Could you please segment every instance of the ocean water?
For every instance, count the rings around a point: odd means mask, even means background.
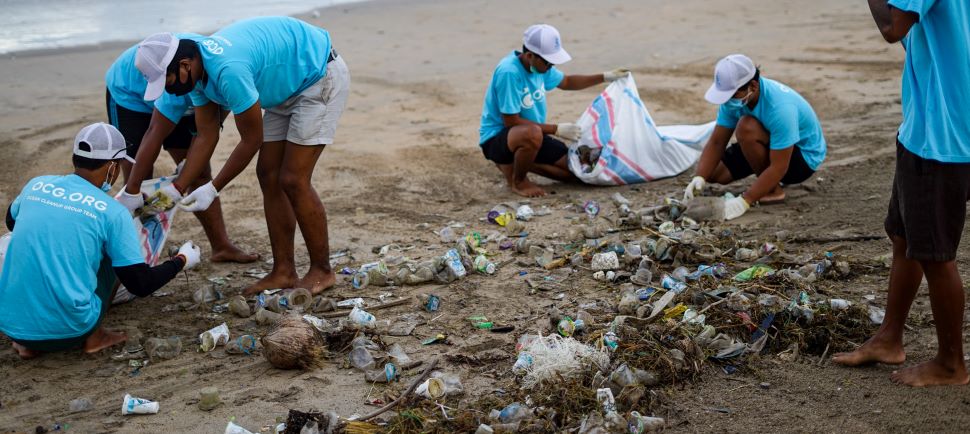
[[[112,41],[137,41],[153,33],[165,31],[190,31],[206,34],[236,20],[253,16],[270,15],[291,15],[323,7],[364,0],[127,0],[0,0],[0,55],[26,51],[66,48]]]

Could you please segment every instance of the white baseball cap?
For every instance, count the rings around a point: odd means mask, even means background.
[[[555,27],[545,24],[537,24],[531,26],[525,30],[523,40],[524,46],[530,51],[538,55],[553,65],[557,65],[565,63],[571,60],[571,56],[563,49],[559,32]]]
[[[179,40],[173,33],[155,33],[138,44],[135,60],[135,66],[141,72],[148,82],[144,97],[148,102],[160,97],[164,91],[166,80],[167,69],[174,57],[179,45]]]
[[[712,104],[724,104],[743,86],[753,79],[756,73],[756,68],[751,59],[744,55],[740,54],[732,54],[718,61],[715,68],[715,72],[714,81],[705,94],[705,99]]]
[[[127,144],[122,134],[113,126],[109,124],[99,122],[84,127],[76,136],[74,141],[73,150],[74,155],[96,160],[113,160],[127,157],[127,154],[123,151],[127,148]]]

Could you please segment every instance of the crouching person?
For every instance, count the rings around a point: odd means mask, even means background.
[[[116,278],[132,293],[139,296],[148,296],[174,278],[180,270],[192,268],[200,261],[200,250],[189,241],[181,247],[177,256],[153,268],[145,263],[130,212],[106,193],[121,172],[120,161],[125,157],[126,143],[120,132],[111,125],[99,123],[86,126],[75,138],[73,152],[74,174],[43,176],[30,180],[6,211],[6,224],[11,233],[0,281],[0,331],[11,339],[18,354],[26,360],[45,352],[62,351],[80,347],[89,354],[126,341],[125,333],[104,330],[101,325],[117,287]]]

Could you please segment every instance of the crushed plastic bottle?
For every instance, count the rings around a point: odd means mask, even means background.
[[[521,403],[515,402],[510,404],[501,410],[498,418],[501,423],[511,423],[523,421],[531,419],[533,415],[533,411]]]
[[[485,255],[478,255],[475,259],[474,266],[477,271],[482,274],[486,274],[490,275],[496,273],[496,265],[490,261],[488,259]]]
[[[372,327],[376,324],[376,320],[375,316],[355,306],[349,314],[348,317],[350,322],[360,327],[368,328]]]
[[[93,409],[93,404],[91,400],[87,398],[76,398],[78,399],[71,400],[69,404],[69,412],[74,413],[89,411]]]
[[[351,365],[356,369],[367,372],[373,369],[376,363],[374,358],[368,349],[361,346],[353,349],[348,355]]]
[[[161,359],[172,359],[176,357],[180,354],[182,347],[181,338],[176,336],[166,338],[149,338],[145,340],[144,348],[150,360],[154,362]]]

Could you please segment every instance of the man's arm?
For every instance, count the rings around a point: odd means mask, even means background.
[[[197,133],[192,142],[186,157],[184,165],[178,177],[173,183],[180,192],[185,192],[204,171],[211,157],[218,142],[222,117],[220,107],[212,101],[207,104],[195,108],[195,119]]]
[[[260,149],[263,143],[263,122],[260,104],[258,101],[241,113],[235,115],[235,122],[241,137],[239,144],[234,149],[218,174],[213,178],[212,185],[219,192],[246,168]]]
[[[710,179],[722,158],[726,148],[735,130],[720,125],[716,125],[712,134],[704,147],[697,166],[696,175],[705,179],[705,181],[711,181]]]
[[[119,280],[131,294],[141,297],[145,297],[150,295],[173,279],[185,265],[185,260],[181,256],[178,256],[157,266],[151,267],[144,263],[127,266],[113,268]]]
[[[792,155],[795,149],[794,145],[787,148],[778,150],[773,149],[769,151],[769,167],[764,170],[757,178],[750,188],[743,195],[744,199],[750,204],[756,202],[770,192],[776,187],[787,172]]]
[[[135,194],[140,192],[140,187],[142,182],[151,175],[153,166],[159,155],[164,139],[168,137],[175,128],[176,124],[154,108],[148,128],[141,140],[132,170],[130,175],[126,182],[125,190],[130,194]]]
[[[901,41],[906,35],[914,24],[919,21],[919,14],[904,11],[890,6],[887,0],[868,0],[868,4],[873,18],[881,34],[888,43],[895,43]]]
[[[562,80],[557,87],[563,90],[582,90],[605,82],[603,74],[595,74],[593,75],[570,75],[564,76]]]
[[[557,132],[558,126],[554,124],[541,124],[530,121],[517,114],[511,115],[503,114],[503,122],[506,127],[513,127],[519,125],[538,125],[544,134],[556,134]]]

